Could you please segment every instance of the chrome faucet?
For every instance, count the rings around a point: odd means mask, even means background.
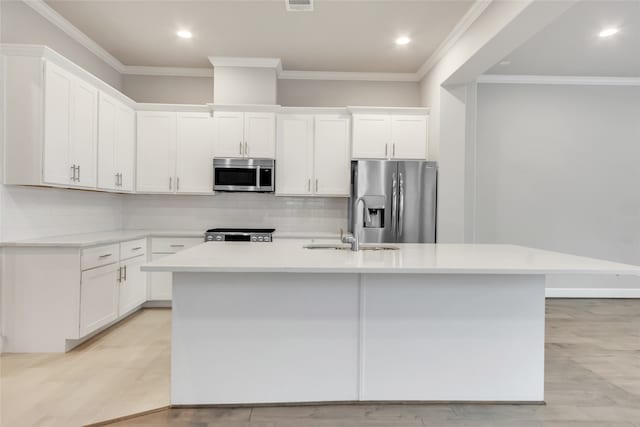
[[[359,251],[360,247],[359,239],[356,230],[350,235],[344,236],[342,228],[341,230],[341,241],[344,243],[350,243],[352,251]],[[371,217],[368,210],[366,202],[364,198],[359,197],[356,202],[355,207],[356,211],[361,201],[363,205],[363,213],[364,219],[367,223],[371,224]]]

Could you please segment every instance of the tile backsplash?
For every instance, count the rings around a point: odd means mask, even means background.
[[[123,195],[123,227],[129,229],[187,229],[203,230],[215,227],[272,227],[280,231],[301,231],[336,232],[347,225],[347,198],[315,198],[277,197],[271,194],[241,193],[219,193],[212,196],[160,195]]]

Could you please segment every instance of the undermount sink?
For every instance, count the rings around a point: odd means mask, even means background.
[[[312,243],[302,246],[306,249],[322,249],[345,250],[351,250],[351,244],[344,244],[340,243],[336,244],[330,243]],[[361,250],[398,250],[399,247],[391,245],[386,244],[382,244],[362,243],[359,248]]]

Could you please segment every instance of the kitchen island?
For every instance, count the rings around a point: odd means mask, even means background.
[[[640,275],[640,267],[510,245],[398,244],[396,250],[365,250],[305,249],[306,240],[276,240],[271,243],[256,244],[240,242],[205,243],[143,266],[145,271],[173,272],[173,308],[171,398],[172,405],[358,401],[448,401],[541,403],[544,399],[545,274],[609,274]]]

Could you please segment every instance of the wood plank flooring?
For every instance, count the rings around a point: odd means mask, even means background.
[[[169,409],[109,424],[115,426],[242,427],[433,427],[640,427],[640,300],[547,300],[546,368],[546,405],[343,405],[243,408]],[[63,355],[10,355],[2,357],[0,426],[74,426],[112,418],[169,404],[169,368],[170,312],[166,310],[147,310],[79,350]]]

